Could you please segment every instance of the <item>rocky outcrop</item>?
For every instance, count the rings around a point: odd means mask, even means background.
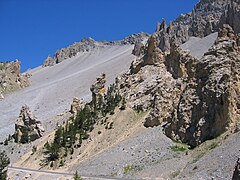
[[[49,55],[47,58],[44,62],[43,65],[43,67],[50,66],[52,66],[65,60],[73,57],[77,55],[78,53],[83,52],[88,52],[96,48],[102,48],[106,46],[121,45],[126,45],[130,44],[132,45],[139,41],[141,42],[142,41],[148,38],[148,35],[149,34],[141,32],[143,33],[134,34],[129,36],[122,40],[116,41],[110,41],[112,42],[104,41],[95,41],[94,39],[90,38],[85,38],[80,41],[81,42],[76,42],[66,48],[62,48],[61,50],[57,50],[52,59]]]
[[[15,141],[18,143],[28,143],[33,141],[43,136],[44,129],[40,121],[37,120],[37,119],[32,113],[27,105],[23,105],[21,109],[20,114],[15,124],[15,135],[14,133]]]
[[[195,73],[196,63],[197,65],[198,60],[190,55],[190,53],[181,49],[179,46],[178,47],[174,41],[171,44],[171,48],[170,52],[171,53],[166,56],[166,61],[164,62],[167,68],[167,69],[172,75],[174,79],[182,78],[185,79],[190,79],[194,77]]]
[[[45,67],[50,66],[54,66],[56,64],[56,60],[52,58],[49,56],[48,56],[46,60],[44,62],[42,66]]]
[[[82,110],[83,106],[83,102],[81,102],[81,100],[79,98],[75,97],[74,96],[73,101],[71,105],[70,112],[75,115],[80,111]]]
[[[240,26],[239,22],[240,16],[240,5],[238,0],[232,0],[228,5],[226,10],[225,11],[222,15],[220,23],[221,27],[224,24],[229,24],[233,29],[235,33],[236,34],[240,33]]]
[[[105,88],[106,79],[106,75],[107,74],[103,73],[98,77],[97,78],[97,79],[95,83],[91,86],[90,90],[92,93],[92,103],[94,108],[94,106],[98,107],[98,106],[103,100],[103,98],[106,92],[106,86]]]
[[[153,34],[148,40],[147,44],[145,48],[146,49],[145,52],[144,56],[135,60],[131,63],[130,69],[130,73],[133,74],[135,74],[139,72],[141,68],[147,65],[153,65],[157,66],[164,62],[164,55],[162,51],[157,47],[157,35],[155,34]]]
[[[29,74],[20,74],[20,61],[16,60],[15,62],[0,62],[0,97],[1,99],[5,97],[3,96],[8,93],[12,92],[21,88],[23,88],[29,85],[29,80],[28,82]]]
[[[177,141],[181,141],[187,143],[193,147],[198,145],[208,139],[216,137],[227,130],[234,128],[239,118],[240,112],[239,106],[240,102],[239,93],[239,79],[240,57],[239,48],[237,45],[237,38],[230,26],[224,24],[224,28],[219,32],[219,36],[215,44],[204,56],[194,67],[196,68],[194,78],[189,79],[183,92],[178,106],[176,111],[170,119],[170,123],[165,130],[166,135]]]
[[[134,61],[131,66],[129,72],[118,78],[119,89],[120,94],[126,98],[128,106],[138,111],[150,111],[144,123],[145,127],[151,127],[159,125],[163,122],[168,122],[164,127],[165,134],[173,140],[186,143],[194,147],[209,139],[216,137],[227,130],[233,131],[240,117],[240,99],[239,94],[240,56],[239,39],[229,25],[223,25],[223,29],[218,33],[218,37],[215,43],[204,55],[201,59],[195,58],[188,52],[181,49],[175,41],[171,41],[169,54],[164,54],[157,46],[157,36],[154,35],[149,38],[147,48],[143,57]]]
[[[134,48],[132,52],[132,54],[138,57],[144,54],[144,45],[141,41],[137,41],[139,42],[136,42]]]
[[[170,42],[174,39],[176,44],[180,45],[188,40],[193,36],[202,38],[214,32],[218,32],[219,28],[221,28],[223,24],[230,24],[235,29],[239,29],[238,25],[239,13],[239,5],[238,0],[201,0],[194,8],[192,12],[185,14],[183,14],[175,20],[167,25],[165,20],[163,18],[162,22],[157,24],[156,30],[154,34],[156,41],[157,46],[162,52],[169,53],[170,49]]]
[[[240,158],[238,158],[237,163],[235,167],[235,169],[233,175],[232,180],[239,180],[240,178]]]

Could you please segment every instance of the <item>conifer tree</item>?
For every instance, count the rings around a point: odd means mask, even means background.
[[[7,178],[7,167],[10,163],[10,160],[7,156],[5,151],[1,151],[3,152],[0,152],[0,179],[2,180],[6,180]]]

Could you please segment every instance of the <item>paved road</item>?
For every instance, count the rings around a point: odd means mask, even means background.
[[[42,173],[56,175],[60,175],[69,176],[73,177],[75,175],[72,173],[58,172],[54,171],[42,170],[38,170],[26,168],[15,167],[13,166],[8,166],[8,170],[9,169],[16,171],[32,172],[37,173]],[[110,177],[94,176],[83,176],[81,175],[82,178],[90,179],[107,180],[131,180],[129,179],[118,178]]]

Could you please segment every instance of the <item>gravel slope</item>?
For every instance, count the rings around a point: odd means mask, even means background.
[[[44,123],[48,123],[49,119],[58,114],[69,109],[73,96],[81,97],[86,101],[90,99],[91,94],[89,89],[91,84],[92,84],[100,73],[105,72],[107,76],[107,84],[113,83],[116,76],[129,68],[134,57],[131,53],[133,46],[131,45],[125,45],[123,46],[107,46],[103,48],[97,48],[89,52],[81,53],[72,58],[54,66],[45,68],[39,67],[29,71],[33,76],[30,78],[31,86],[22,90],[9,95],[2,101],[0,101],[0,112],[1,116],[0,123],[0,140],[4,140],[9,134],[13,134],[14,130],[14,124],[19,114],[22,104],[28,104],[36,117]]]
[[[218,36],[218,33],[213,33],[203,38],[193,37],[192,37],[185,43],[180,46],[183,50],[191,51],[190,52],[190,54],[195,57],[199,59],[203,56],[214,43]]]

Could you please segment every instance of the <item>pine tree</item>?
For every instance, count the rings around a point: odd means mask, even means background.
[[[7,178],[7,167],[10,163],[10,160],[7,156],[5,151],[1,151],[3,152],[0,152],[0,179],[2,180],[6,180]]]
[[[77,171],[76,171],[74,176],[74,180],[83,180],[80,175],[79,176]]]
[[[54,142],[50,144],[48,143],[49,142],[45,143],[44,147],[45,149],[44,154],[48,156],[47,157],[48,161],[54,161],[58,159],[60,155],[60,148],[58,144],[54,143]]]

